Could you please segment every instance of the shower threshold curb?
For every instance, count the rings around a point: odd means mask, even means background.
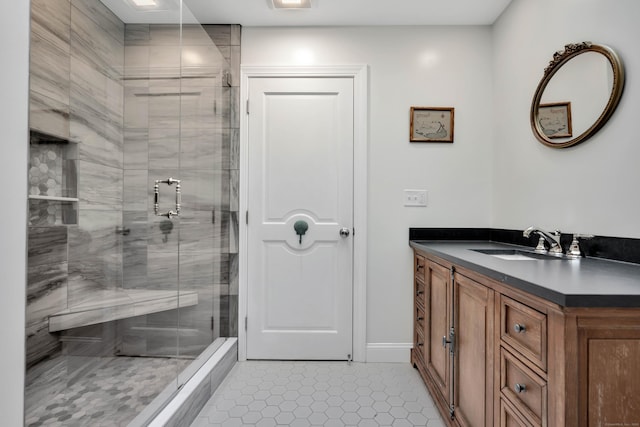
[[[227,338],[187,382],[176,392],[168,403],[149,421],[149,416],[145,416],[144,411],[130,423],[127,427],[189,427],[201,410],[236,363],[238,358],[237,338]]]

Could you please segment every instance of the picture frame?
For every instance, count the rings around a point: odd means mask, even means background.
[[[538,121],[541,131],[549,138],[563,138],[572,137],[571,102],[567,101],[565,102],[561,102],[540,104],[538,107]]]
[[[453,143],[454,139],[454,107],[411,107],[410,112],[410,142],[438,142]]]

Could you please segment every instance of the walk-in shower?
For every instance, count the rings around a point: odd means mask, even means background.
[[[142,7],[133,0],[31,0],[29,207],[26,349],[25,425],[126,425],[132,422],[142,425],[184,384],[227,338],[237,336],[238,122],[240,31],[239,25],[201,25],[181,0],[155,0]]]

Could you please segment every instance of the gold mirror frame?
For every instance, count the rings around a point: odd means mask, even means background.
[[[545,145],[555,148],[566,148],[581,143],[596,133],[609,119],[617,107],[623,91],[625,78],[623,64],[617,54],[609,47],[588,42],[582,42],[574,44],[566,44],[564,50],[554,53],[553,58],[545,69],[543,77],[536,90],[531,104],[530,119],[532,130],[537,139]],[[545,89],[553,77],[563,65],[573,58],[587,52],[595,52],[604,55],[611,65],[613,72],[613,86],[606,106],[598,118],[586,131],[574,138],[563,142],[555,142],[545,135],[538,121],[538,109]]]

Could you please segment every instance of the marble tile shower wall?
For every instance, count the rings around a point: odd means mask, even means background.
[[[237,328],[230,315],[232,305],[238,301],[229,285],[237,280],[237,197],[239,126],[237,109],[240,42],[240,27],[236,25],[184,25],[180,34],[178,25],[128,24],[125,29],[124,118],[124,186],[123,227],[130,232],[123,237],[123,281],[125,287],[156,289],[176,289],[178,282],[181,290],[198,291],[198,305],[175,312],[169,311],[119,321],[120,354],[175,355],[177,341],[180,355],[197,355],[218,336],[232,336]],[[181,179],[182,209],[180,217],[171,220],[151,214],[154,180],[170,178]],[[160,185],[160,211],[173,209],[175,186]],[[176,323],[179,327],[176,340]]]
[[[30,67],[30,127],[40,132],[77,143],[77,190],[79,218],[78,225],[69,227],[49,226],[29,228],[29,269],[27,297],[27,364],[31,365],[60,349],[59,340],[48,332],[48,316],[89,299],[93,290],[122,286],[122,259],[121,244],[114,231],[122,216],[123,126],[123,96],[122,77],[124,57],[124,24],[97,0],[31,0],[32,15]]]

